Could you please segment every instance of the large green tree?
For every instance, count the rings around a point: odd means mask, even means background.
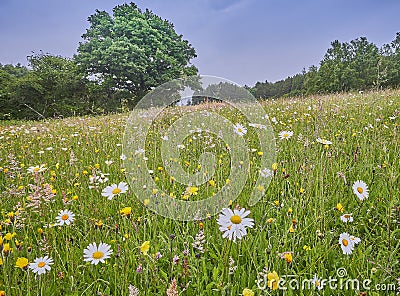
[[[161,18],[148,10],[143,12],[133,3],[116,6],[111,15],[105,11],[98,11],[89,17],[90,27],[82,37],[84,41],[79,44],[78,53],[75,57],[76,61],[86,70],[88,75],[94,77],[97,82],[111,90],[126,90],[134,96],[134,102],[141,98],[149,89],[176,78],[197,74],[197,69],[189,61],[197,55],[194,49],[181,35],[176,34],[173,24]]]

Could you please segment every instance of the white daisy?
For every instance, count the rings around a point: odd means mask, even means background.
[[[104,263],[105,259],[110,258],[110,256],[113,252],[111,249],[110,245],[104,243],[100,243],[97,247],[97,245],[95,242],[90,244],[89,245],[84,251],[84,261],[89,262],[92,264],[97,265],[99,262]]]
[[[125,159],[126,161],[127,157],[125,154],[121,154],[120,156],[120,160],[124,161]]]
[[[219,230],[223,232],[223,236],[224,238],[228,237],[229,240],[233,240],[235,242],[237,238],[241,239],[243,237],[247,234],[246,228],[248,227],[252,228],[254,224],[253,222],[254,220],[250,218],[246,218],[250,213],[250,211],[247,211],[243,208],[239,210],[232,210],[228,208],[224,208],[221,213],[217,221],[218,224],[220,225]]]
[[[332,142],[325,139],[317,138],[316,141],[321,144],[326,145],[331,145],[332,143]]]
[[[357,237],[353,236],[350,236],[350,238],[353,243],[353,244],[357,244],[361,242],[361,239]]]
[[[74,221],[75,214],[72,212],[68,210],[61,210],[56,218],[57,221],[59,226],[63,226],[64,224],[69,225]]]
[[[349,222],[353,222],[353,219],[352,214],[345,214],[341,216],[340,217],[341,221],[346,223]]]
[[[272,176],[273,175],[273,171],[267,168],[265,168],[260,171],[260,175],[264,178],[268,178]]]
[[[343,254],[350,255],[354,249],[354,243],[349,234],[347,233],[341,233],[339,239],[339,243],[342,249],[343,253]]]
[[[143,149],[138,149],[136,150],[135,150],[134,154],[136,155],[140,154],[144,154],[145,152],[145,150]]]
[[[39,166],[38,165],[29,167],[27,170],[28,172],[33,173],[37,173],[44,172],[46,169],[45,165],[43,164]]]
[[[247,133],[247,129],[242,125],[239,123],[238,123],[234,125],[234,132],[240,136],[242,136],[246,134]]]
[[[321,278],[320,280],[315,274],[314,277],[312,281],[312,284],[314,284],[316,288],[316,289],[320,290],[323,289],[324,284],[321,282]]]
[[[113,197],[122,193],[126,193],[127,189],[128,191],[128,187],[127,183],[123,182],[121,182],[117,185],[118,184],[113,184],[104,188],[102,192],[102,196],[107,197],[108,200],[111,200]]]
[[[29,264],[29,269],[31,269],[33,273],[36,273],[40,275],[46,273],[46,271],[50,271],[51,267],[49,266],[53,264],[53,259],[47,256],[44,257],[40,257],[35,259],[34,262]]]
[[[285,139],[287,140],[293,136],[293,132],[291,131],[282,131],[279,133],[279,137],[281,140]]]
[[[365,182],[361,181],[362,180],[358,180],[356,181],[355,181],[352,187],[354,194],[362,201],[365,199],[367,199],[369,194],[368,189],[368,187]]]
[[[258,123],[249,123],[249,126],[260,129],[266,129],[266,126]]]
[[[106,174],[100,173],[100,176],[97,177],[97,182],[100,183],[105,183],[110,179],[107,177],[106,176],[110,174]]]

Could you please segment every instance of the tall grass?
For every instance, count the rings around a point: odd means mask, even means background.
[[[371,292],[361,287],[358,291],[325,287],[321,291],[314,288],[295,290],[291,289],[287,278],[285,295],[353,295],[363,291],[373,296],[392,292],[377,291],[376,284],[390,284],[395,288],[400,277],[399,252],[399,205],[400,139],[399,135],[400,91],[384,91],[365,94],[345,94],[269,101],[263,103],[274,128],[277,144],[277,169],[262,201],[249,209],[256,225],[244,239],[234,243],[222,238],[214,216],[199,221],[181,222],[161,217],[139,202],[132,191],[108,200],[100,194],[105,186],[127,180],[121,159],[124,127],[128,114],[99,117],[79,117],[38,122],[1,122],[0,127],[0,199],[2,246],[2,264],[0,268],[0,289],[7,295],[129,295],[129,285],[137,287],[142,295],[165,295],[173,280],[177,279],[177,289],[183,295],[240,295],[246,287],[258,295],[284,293],[267,288],[260,290],[256,281],[264,278],[261,274],[276,271],[281,278],[290,276],[300,279],[311,279],[316,275],[319,279],[338,278],[337,269],[344,268],[348,274],[343,279],[371,280]],[[189,200],[208,198],[224,185],[229,175],[230,154],[222,141],[201,132],[196,139],[187,139],[178,161],[189,172],[198,170],[198,157],[204,150],[205,143],[214,143],[213,151],[220,161],[213,177],[215,184],[201,184],[197,195],[189,196]],[[178,108],[169,110],[158,120],[147,139],[148,147],[149,169],[154,170],[153,178],[175,198],[182,199],[186,186],[173,181],[163,168],[159,148],[160,134],[183,112]],[[113,255],[104,264],[92,265],[83,261],[83,250],[92,242],[111,244]],[[253,188],[252,179],[257,172],[258,147],[250,128],[246,139],[255,152],[249,152],[253,164],[249,175],[250,179],[239,198],[230,206],[248,207],[247,198]],[[36,257],[47,255],[55,259],[50,271],[38,277],[31,270],[15,267],[17,257],[27,257],[31,263]],[[343,255],[338,239],[343,231],[362,239],[351,255]],[[217,108],[215,104],[207,104],[196,108],[212,110],[236,122],[243,119],[233,110],[227,107]],[[58,212],[66,208],[75,213],[75,221],[69,226],[54,226]],[[362,180],[369,186],[369,198],[360,202],[350,186],[357,180]],[[45,184],[51,184],[52,194],[48,193],[49,201],[42,200],[33,208],[31,197],[36,188],[43,198]],[[193,243],[201,230],[205,232],[204,253],[194,248]],[[44,172],[34,174],[27,172],[28,167],[41,164],[47,168]],[[295,133],[289,140],[279,140],[278,133],[285,130]],[[352,213],[354,222],[343,223],[339,217],[345,213]],[[144,241],[150,241],[150,251],[145,255],[139,249]],[[103,174],[109,179],[106,183],[91,182],[92,178]],[[292,252],[294,260],[290,263],[280,257],[283,252]],[[119,211],[125,207],[132,207],[131,215],[121,215]],[[317,137],[332,141],[331,145],[318,144]],[[6,254],[3,249],[7,242],[13,251]],[[343,204],[344,212],[337,210],[337,203]],[[15,233],[9,242],[5,235]]]

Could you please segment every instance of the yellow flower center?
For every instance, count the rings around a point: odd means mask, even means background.
[[[342,243],[346,248],[348,245],[348,240],[344,239],[342,239]]]
[[[38,265],[39,268],[42,268],[46,265],[45,262],[39,262]]]
[[[359,187],[358,186],[357,190],[361,195],[363,192],[363,188]]]
[[[238,132],[241,133],[242,133],[242,129],[240,128],[238,128]]]
[[[39,167],[35,167],[33,170],[34,172],[38,172],[39,171]]]
[[[230,219],[230,221],[234,224],[240,224],[242,222],[242,218],[238,215],[233,215]]]
[[[121,190],[122,189],[116,188],[112,190],[112,194],[117,195],[115,194],[119,194],[121,191]]]
[[[101,259],[104,255],[104,253],[100,251],[97,251],[93,253],[92,257],[95,259]]]
[[[65,215],[62,215],[61,219],[65,221],[66,220],[68,220],[69,216],[68,214],[63,214]]]
[[[284,137],[286,138],[290,135],[288,133],[284,133],[283,136]]]

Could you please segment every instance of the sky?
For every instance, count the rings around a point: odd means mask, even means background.
[[[313,65],[318,65],[333,40],[347,42],[359,37],[365,37],[379,47],[394,40],[396,32],[400,32],[400,19],[398,15],[400,8],[400,1],[395,0],[212,0],[133,0],[142,9],[150,9],[157,15],[172,22],[177,32],[195,48],[198,57],[191,61],[199,70],[199,74],[219,76],[242,85],[246,84],[252,86],[258,81],[277,81],[296,74]],[[27,65],[27,56],[41,51],[70,58],[75,54],[82,35],[89,26],[87,19],[97,9],[112,13],[112,8],[127,1],[106,0],[0,0],[0,64],[21,63]]]

